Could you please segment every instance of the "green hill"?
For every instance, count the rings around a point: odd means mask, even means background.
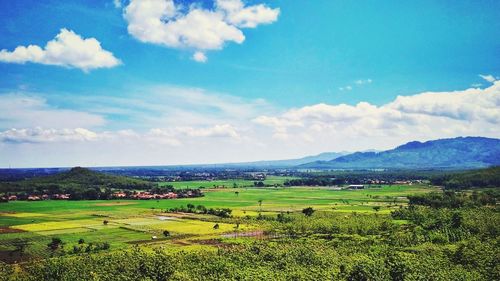
[[[142,180],[125,177],[106,174],[79,167],[75,167],[67,171],[49,176],[37,177],[30,179],[21,181],[0,183],[0,194],[4,193],[25,194],[35,194],[39,195],[46,194],[72,194],[71,198],[76,200],[81,199],[95,199],[108,197],[113,189],[126,190],[140,190],[149,189],[154,186],[152,183]]]
[[[25,183],[36,184],[64,184],[87,185],[115,186],[127,186],[148,185],[149,182],[142,180],[121,176],[116,176],[90,170],[90,169],[79,167],[74,167],[68,171],[52,175],[42,177],[38,177],[26,180]]]

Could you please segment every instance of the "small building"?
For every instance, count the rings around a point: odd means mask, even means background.
[[[42,199],[38,196],[34,195],[29,195],[27,199],[29,201],[39,201]]]
[[[122,192],[115,192],[114,194],[113,192],[113,197],[118,198],[125,198],[127,197],[126,193]]]
[[[348,189],[354,190],[363,189],[365,188],[364,185],[350,185],[349,184]]]

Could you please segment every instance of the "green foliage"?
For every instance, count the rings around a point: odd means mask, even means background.
[[[304,208],[302,211],[303,214],[309,217],[313,215],[312,214],[316,211],[311,207],[306,207],[308,208]]]
[[[443,186],[448,189],[466,189],[482,187],[500,187],[500,166],[489,168],[469,171],[461,173],[449,174],[442,175],[440,176],[436,176],[431,179],[431,183],[437,185]]]
[[[500,198],[500,192],[496,191],[489,190],[484,192],[479,193],[475,190],[472,194],[453,192],[455,191],[446,191],[442,193],[434,192],[420,195],[408,196],[410,206],[414,205],[418,205],[429,206],[435,208],[458,208],[466,206],[473,206],[496,205],[496,203]]]

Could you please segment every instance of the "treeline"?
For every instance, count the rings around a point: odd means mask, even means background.
[[[204,214],[208,214],[217,216],[223,218],[227,218],[231,217],[232,210],[228,208],[207,208],[203,205],[198,205],[196,206],[192,204],[187,204],[186,208],[183,206],[171,208],[166,210],[166,212],[176,212],[187,213]]]
[[[335,178],[329,177],[307,177],[305,178],[293,179],[287,180],[284,182],[284,186],[328,186],[344,184],[346,180],[342,179]]]
[[[488,205],[495,206],[500,199],[500,190],[495,189],[493,190],[487,190],[482,192],[474,191],[470,194],[461,192],[447,191],[440,193],[434,192],[420,195],[408,196],[410,206],[418,205],[436,208],[450,208],[473,207],[484,206]]]
[[[461,173],[439,175],[431,178],[431,184],[443,186],[448,189],[458,189],[481,188],[500,187],[500,166],[489,168],[469,171]]]

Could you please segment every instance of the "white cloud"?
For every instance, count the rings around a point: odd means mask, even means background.
[[[0,129],[4,128],[25,127],[41,127],[58,128],[97,127],[105,124],[105,119],[100,115],[80,111],[64,109],[53,107],[48,104],[47,100],[39,96],[11,93],[0,95]]]
[[[472,88],[463,91],[434,93],[434,92],[423,93],[411,96],[399,96],[391,103],[386,106],[400,111],[404,113],[417,114],[424,114],[430,116],[440,116],[464,121],[483,120],[495,124],[500,122],[500,82],[497,81],[491,86],[485,89]]]
[[[262,4],[245,7],[243,2],[240,0],[217,0],[216,5],[219,10],[224,12],[226,21],[236,26],[244,28],[254,28],[261,24],[269,24],[274,22],[277,20],[280,10],[278,9],[272,9]]]
[[[209,163],[291,158],[328,151],[350,151],[370,149],[388,149],[408,141],[472,135],[476,136],[499,137],[498,125],[500,121],[500,81],[495,81],[490,87],[448,92],[427,92],[409,96],[396,97],[393,101],[380,105],[363,102],[354,105],[321,103],[297,108],[281,109],[271,106],[260,100],[251,100],[198,89],[167,86],[143,87],[124,93],[127,97],[89,96],[74,98],[55,96],[49,96],[45,99],[31,96],[0,95],[0,111],[12,109],[0,117],[0,165],[36,166],[68,165],[158,165],[188,163]],[[82,109],[70,111],[51,104],[55,100],[66,106],[76,106]],[[106,121],[106,128],[101,124]]]
[[[492,83],[496,81],[497,79],[492,75],[483,75],[479,74],[480,77],[486,81]]]
[[[187,126],[181,127],[163,128],[155,128],[150,130],[148,134],[150,136],[161,136],[170,137],[178,139],[187,137],[190,138],[226,138],[239,139],[240,137],[237,131],[232,125],[228,124],[215,124],[217,125],[206,127],[191,127]]]
[[[206,56],[203,52],[198,51],[193,54],[193,60],[195,60],[195,61],[203,63],[207,61],[207,57]]]
[[[120,8],[122,7],[122,3],[121,0],[113,0],[113,5],[114,3],[115,8]]]
[[[277,116],[262,115],[254,119],[254,123],[268,127],[273,130],[273,135],[280,139],[300,145],[299,142],[314,139],[317,146],[325,146],[334,143],[341,145],[342,149],[351,149],[351,144],[358,144],[357,149],[362,149],[359,144],[369,139],[372,146],[364,148],[378,148],[377,146],[395,145],[409,140],[448,137],[463,135],[480,135],[498,137],[500,133],[496,129],[500,121],[500,82],[496,81],[492,86],[485,89],[470,89],[452,92],[433,92],[423,93],[411,96],[399,96],[392,102],[379,106],[365,102],[361,102],[356,105],[341,104],[337,105],[319,104],[289,110]]]
[[[262,4],[247,7],[239,0],[218,0],[212,10],[202,8],[198,5],[192,5],[185,11],[172,0],[131,0],[129,4],[125,9],[124,16],[128,24],[128,32],[142,42],[157,44],[172,48],[183,48],[201,51],[222,49],[226,42],[234,42],[240,44],[246,39],[241,28],[253,28],[261,24],[269,24],[277,20],[279,9],[272,9]],[[201,63],[205,60],[195,60]]]
[[[352,90],[352,86],[348,85],[349,86],[339,87],[340,92],[341,91],[350,91]]]
[[[102,68],[108,68],[116,66],[121,63],[112,53],[106,50],[102,49],[100,42],[94,38],[90,38],[84,39],[79,35],[70,30],[63,28],[57,36],[52,40],[48,42],[44,48],[36,45],[22,46],[18,46],[12,52],[4,49],[0,51],[0,62],[23,64],[29,62],[50,65],[54,65],[72,68],[78,68],[86,72],[93,69]]]
[[[360,85],[367,84],[371,84],[373,82],[372,79],[358,79],[360,80],[356,80],[355,83],[356,84]]]
[[[17,143],[35,143],[50,142],[73,141],[77,141],[94,140],[99,136],[93,132],[86,129],[81,128],[69,129],[45,129],[38,127],[37,128],[19,129],[12,129],[0,132],[0,142]]]
[[[19,129],[15,128],[3,131],[0,131],[0,142],[15,143],[36,143],[59,142],[90,141],[133,141],[146,143],[151,142],[177,146],[181,145],[186,142],[201,138],[216,138],[221,139],[225,138],[230,139],[239,140],[240,136],[235,128],[229,124],[215,124],[217,125],[205,127],[188,127],[154,128],[144,133],[139,133],[132,130],[124,130],[96,132],[82,128],[67,129],[69,128],[57,129],[53,128],[47,129],[40,127]]]

